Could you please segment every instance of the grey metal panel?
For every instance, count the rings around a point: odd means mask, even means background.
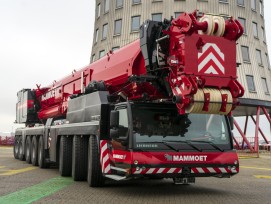
[[[99,127],[99,123],[97,122],[87,122],[83,123],[67,124],[64,125],[54,126],[53,127],[52,125],[51,130],[56,131],[55,135],[97,135],[98,131],[97,133]]]
[[[142,0],[140,5],[132,5],[131,0],[124,0],[124,4],[123,8],[116,9],[114,0],[110,0],[110,10],[108,14],[103,15],[103,0],[96,0],[96,4],[101,3],[102,6],[100,18],[95,21],[95,31],[98,26],[101,34],[102,24],[109,23],[109,34],[107,40],[99,40],[97,44],[93,44],[92,53],[96,55],[96,60],[100,50],[105,50],[107,53],[112,47],[119,46],[121,47],[137,39],[140,33],[131,33],[131,16],[137,15],[141,15],[141,23],[150,18],[152,13],[162,13],[164,18],[169,18],[174,15],[175,12],[191,12],[196,9],[198,9],[204,12],[224,14],[232,15],[236,18],[241,17],[246,19],[247,35],[242,36],[238,41],[237,50],[237,57],[236,61],[242,63],[242,64],[237,71],[240,83],[244,85],[246,91],[243,97],[245,99],[253,99],[271,101],[270,95],[265,94],[263,88],[261,78],[263,77],[267,79],[269,91],[271,91],[271,71],[268,67],[265,56],[265,52],[269,56],[266,43],[263,40],[261,27],[265,28],[264,17],[260,15],[259,4],[259,0],[257,0],[257,8],[255,12],[251,10],[251,1],[245,1],[245,6],[238,6],[236,0],[229,0],[229,3],[220,3],[219,0],[210,0],[206,1],[198,0],[185,0],[181,1],[169,0],[164,0],[160,2],[155,2],[151,0]],[[241,51],[241,45],[248,46],[250,50],[250,58],[251,62],[249,64],[243,63]],[[119,18],[123,18],[122,25],[122,32],[120,36],[113,36],[114,26],[114,21]],[[246,75],[253,75],[256,89],[256,93],[249,92],[247,89]],[[258,65],[256,55],[256,49],[261,50],[263,65],[262,67]],[[258,33],[259,39],[254,38],[253,34],[252,21],[257,23],[258,27]]]

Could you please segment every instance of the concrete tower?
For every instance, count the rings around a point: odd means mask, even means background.
[[[264,107],[270,110],[271,104],[271,99],[270,95],[271,87],[271,71],[266,42],[264,18],[264,0],[96,0],[96,19],[95,23],[92,53],[90,61],[94,61],[105,55],[110,50],[115,50],[133,41],[139,37],[139,26],[147,19],[151,19],[159,21],[165,18],[170,19],[171,16],[175,17],[184,11],[191,12],[196,9],[206,13],[213,13],[233,16],[241,22],[245,29],[245,34],[238,40],[237,51],[237,63],[241,64],[238,68],[238,75],[240,83],[243,84],[246,90],[245,94],[241,100],[241,106],[236,109],[234,115],[255,115],[258,106]]]

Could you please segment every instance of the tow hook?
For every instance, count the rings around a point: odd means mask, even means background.
[[[195,177],[186,177],[182,178],[173,178],[173,180],[174,184],[179,185],[181,184],[186,185],[190,183],[195,183]]]

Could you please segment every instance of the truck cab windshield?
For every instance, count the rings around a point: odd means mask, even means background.
[[[171,145],[175,143],[185,143],[193,145],[202,144],[203,148],[206,147],[213,149],[210,147],[216,145],[218,149],[224,148],[229,149],[231,146],[231,140],[229,131],[229,127],[226,121],[226,117],[224,115],[202,114],[191,114],[179,115],[175,106],[166,107],[160,106],[144,107],[142,106],[132,105],[133,130],[134,144],[136,145],[140,143],[166,143]]]

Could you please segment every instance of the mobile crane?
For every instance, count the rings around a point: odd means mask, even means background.
[[[243,33],[243,28],[239,22],[232,17],[228,17],[211,14],[204,14],[196,10],[192,13],[183,13],[178,18],[159,22],[147,20],[140,28],[140,38],[115,52],[110,51],[106,56],[80,70],[75,70],[68,76],[45,87],[38,85],[36,89],[23,89],[17,93],[18,101],[16,105],[16,123],[24,123],[26,127],[17,129],[15,134],[14,155],[16,159],[23,160],[41,168],[47,168],[52,163],[59,165],[59,171],[62,176],[72,176],[75,181],[87,180],[91,187],[103,186],[106,179],[123,180],[141,177],[172,178],[175,183],[193,183],[196,177],[229,177],[239,172],[239,164],[237,155],[233,147],[231,128],[232,124],[231,112],[238,104],[238,98],[244,95],[244,87],[237,81],[236,58],[236,42]]]

